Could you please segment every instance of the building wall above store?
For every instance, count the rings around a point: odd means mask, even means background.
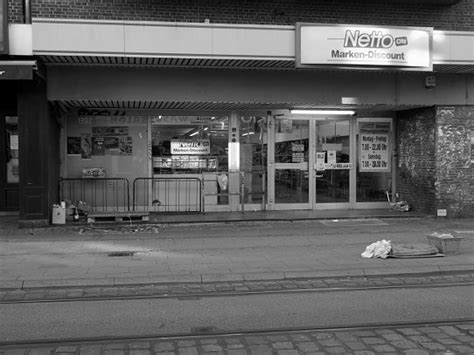
[[[102,63],[89,57],[110,57],[103,64],[127,64],[124,59],[143,58],[137,64],[161,65],[156,60],[166,58],[164,65],[177,66],[176,59],[193,61],[199,59],[204,61],[215,60],[228,61],[227,67],[260,67],[257,62],[280,62],[280,65],[270,65],[268,67],[293,68],[296,56],[295,26],[257,25],[242,25],[187,23],[83,20],[51,19],[34,19],[32,27],[33,38],[32,49],[33,54],[41,56],[48,62],[58,62],[88,64],[98,64]],[[433,31],[433,65],[474,66],[474,32],[446,31]],[[23,39],[15,39],[16,28],[26,26],[11,24],[10,29],[11,35],[10,46]],[[238,61],[255,61],[255,63],[236,63]],[[75,57],[86,57],[83,62]]]
[[[158,1],[142,0],[119,1],[115,0],[83,0],[53,1],[31,0],[32,17],[48,18],[118,20],[182,22],[244,24],[293,25],[298,22],[335,23],[368,24],[388,26],[416,26],[433,27],[438,30],[474,31],[472,0],[356,0],[334,1],[292,0],[266,0],[252,1],[230,0],[223,1],[211,0],[180,0],[162,0]],[[9,0],[9,23],[23,23],[23,0]]]

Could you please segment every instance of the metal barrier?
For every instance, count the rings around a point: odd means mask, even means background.
[[[60,178],[59,183],[59,195],[61,201],[69,200],[74,203],[81,201],[85,202],[90,208],[90,212],[124,212],[130,210],[129,197],[129,181],[125,178]]]
[[[263,191],[258,192],[250,191],[245,188],[245,172],[240,172],[240,198],[241,210],[244,214],[244,207],[246,203],[250,203],[254,198],[260,200],[262,210],[266,210],[266,170],[262,169],[253,169],[250,174],[260,174],[261,178],[261,190]]]
[[[153,178],[136,178],[133,183],[133,211],[163,212],[203,212],[202,191],[201,179],[189,177],[155,177]]]
[[[217,199],[224,197],[227,205],[232,196],[237,196],[239,199],[239,203],[241,212],[244,213],[245,211],[245,204],[251,204],[254,199],[259,201],[254,201],[261,204],[261,210],[266,210],[266,170],[262,169],[255,169],[250,172],[253,174],[261,174],[261,192],[255,192],[251,190],[246,189],[245,184],[245,172],[241,172],[239,175],[239,188],[238,192],[231,193],[226,190],[228,192],[207,193],[203,192],[204,201],[206,201],[206,198],[213,198],[217,201]],[[203,203],[203,212],[205,212],[206,204],[207,203]],[[212,204],[222,204],[218,202]],[[204,187],[202,191],[205,191]]]

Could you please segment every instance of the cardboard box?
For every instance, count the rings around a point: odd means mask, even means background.
[[[66,222],[66,208],[59,207],[54,206],[52,210],[52,224],[65,224]]]
[[[429,244],[434,246],[438,249],[440,253],[445,254],[459,254],[460,250],[460,243],[463,238],[454,236],[452,237],[444,237],[437,235],[427,235],[428,240]]]

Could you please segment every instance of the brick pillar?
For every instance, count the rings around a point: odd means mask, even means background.
[[[437,171],[436,188],[437,209],[446,209],[448,218],[474,218],[474,165],[472,162],[474,158],[474,153],[472,149],[474,133],[474,106],[440,106],[436,108],[437,132],[437,140],[436,153],[437,157],[436,166]]]

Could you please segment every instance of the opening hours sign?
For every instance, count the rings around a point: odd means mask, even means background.
[[[390,142],[390,122],[359,122],[359,170],[362,172],[391,172],[389,141]]]

